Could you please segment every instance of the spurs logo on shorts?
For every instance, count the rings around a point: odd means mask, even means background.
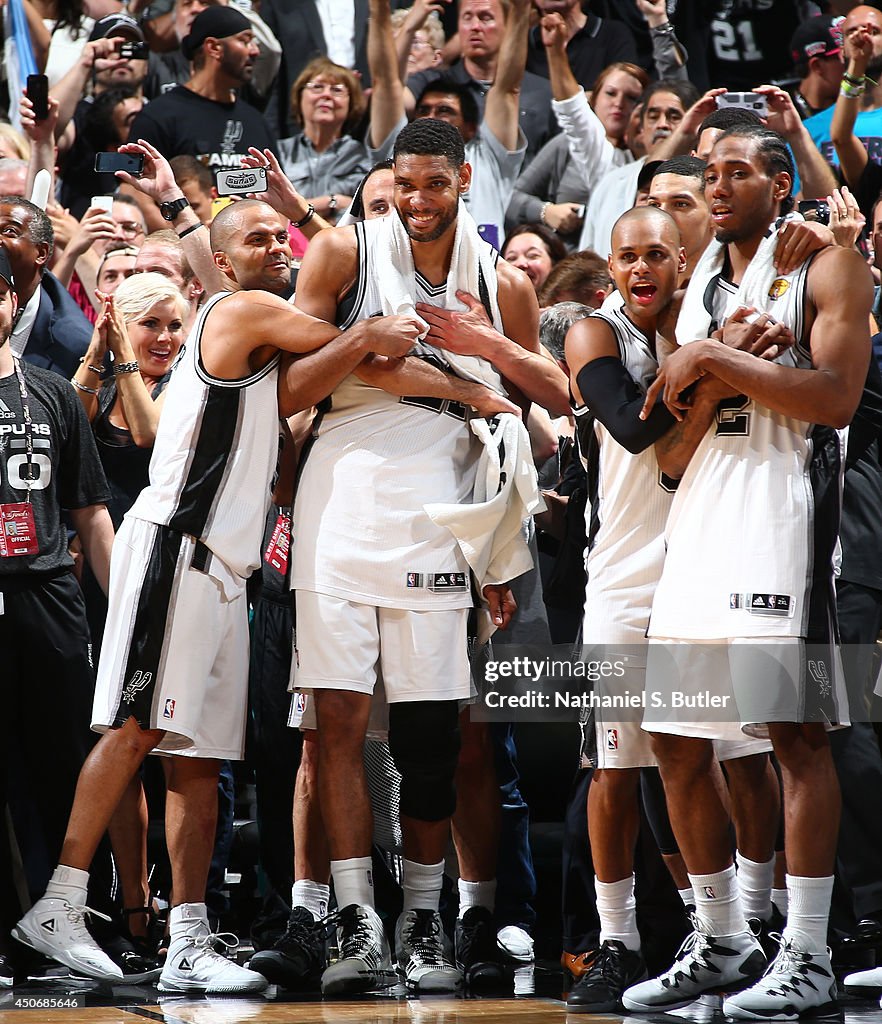
[[[808,660],[808,668],[811,675],[818,687],[819,692],[822,697],[828,697],[832,691],[831,682],[826,662],[812,659]]]
[[[136,670],[131,678],[124,688],[122,696],[122,702],[131,703],[135,700],[136,694],[150,685],[153,673],[148,671]]]

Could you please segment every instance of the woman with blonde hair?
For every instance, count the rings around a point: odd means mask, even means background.
[[[296,135],[279,141],[280,161],[284,171],[295,187],[315,209],[316,213],[333,223],[348,206],[359,182],[371,164],[365,144],[348,134],[358,127],[366,109],[366,100],[360,82],[354,73],[324,57],[317,57],[307,65],[294,83],[291,93],[291,111],[303,130]]]

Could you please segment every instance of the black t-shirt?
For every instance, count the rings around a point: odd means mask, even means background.
[[[249,147],[276,149],[276,142],[260,112],[240,99],[228,105],[202,97],[182,85],[153,99],[132,122],[129,139],[133,141],[143,138],[152,144],[168,159],[183,154],[192,155],[214,170],[241,167],[241,157],[247,156]]]
[[[724,86],[730,91],[745,91],[785,76],[792,68],[792,58],[787,44],[802,19],[797,0],[717,0],[717,12],[711,24],[711,45],[708,57],[711,86]]]
[[[636,63],[638,54],[632,34],[623,23],[589,15],[584,27],[577,32],[567,44],[566,51],[574,75],[584,89],[591,89],[601,71],[610,64],[616,62],[627,62]],[[526,67],[528,71],[545,78],[549,77],[547,55],[537,26],[530,33]]]
[[[39,554],[0,558],[0,577],[20,574],[55,573],[73,565],[68,549],[67,533],[61,521],[61,509],[77,509],[108,502],[109,491],[87,418],[72,386],[58,374],[22,362],[33,430],[33,462],[39,473],[30,490],[39,549]],[[27,500],[27,489],[23,482],[27,458],[25,424],[17,374],[0,378],[0,503],[21,503]]]

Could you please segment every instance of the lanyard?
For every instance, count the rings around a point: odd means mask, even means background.
[[[33,461],[33,425],[29,408],[29,397],[19,358],[13,357],[14,366],[20,392],[25,429],[27,466],[25,478],[27,487],[26,501],[30,504],[31,498],[30,494],[32,483],[36,476]]]

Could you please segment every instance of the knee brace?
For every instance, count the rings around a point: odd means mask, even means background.
[[[400,807],[402,814],[422,821],[439,821],[452,815],[456,801],[454,777],[457,765],[460,742],[458,701],[395,702],[389,706],[389,748],[398,770],[402,777]]]

